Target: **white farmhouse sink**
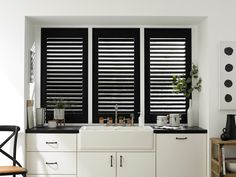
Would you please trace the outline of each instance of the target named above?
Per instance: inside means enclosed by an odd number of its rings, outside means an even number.
[[[78,137],[79,147],[78,145],[79,150],[150,150],[154,148],[153,145],[153,131],[151,127],[147,126],[142,127],[136,126],[83,126],[80,130]]]
[[[117,131],[153,131],[151,127],[147,126],[139,127],[141,126],[84,126],[80,128],[80,132],[89,131],[95,131],[93,130],[100,131],[112,131],[110,130]]]

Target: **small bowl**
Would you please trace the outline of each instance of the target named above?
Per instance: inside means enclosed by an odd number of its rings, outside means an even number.
[[[232,173],[236,173],[236,159],[232,160],[226,160],[226,167],[228,171]]]
[[[57,121],[55,120],[49,120],[48,123],[48,127],[51,128],[56,128],[57,126]]]

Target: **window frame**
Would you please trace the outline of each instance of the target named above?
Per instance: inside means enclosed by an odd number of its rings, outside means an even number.
[[[142,92],[141,91],[139,95],[140,97],[140,112],[145,116],[145,123],[156,123],[155,117],[152,121],[146,121],[149,117],[147,117],[146,110],[147,105],[146,98],[146,84],[145,79],[147,78],[146,75],[146,54],[146,49],[145,30],[148,29],[166,29],[170,30],[173,29],[177,30],[182,29],[190,29],[192,32],[193,36],[191,36],[191,41],[194,41],[193,45],[195,45],[195,35],[196,37],[195,28],[192,26],[185,26],[179,27],[173,26],[164,28],[157,26],[140,26],[136,25],[126,26],[118,25],[120,26],[99,26],[99,27],[87,25],[83,25],[81,28],[79,27],[72,27],[56,26],[50,27],[52,26],[41,26],[37,28],[37,32],[39,34],[38,37],[39,38],[37,42],[42,52],[42,46],[40,41],[41,35],[40,37],[40,32],[38,32],[38,30],[40,30],[43,28],[56,28],[63,29],[74,28],[86,29],[89,31],[88,34],[88,39],[87,41],[89,45],[87,45],[88,51],[87,56],[88,54],[87,60],[88,58],[87,67],[87,86],[91,87],[92,88],[87,88],[87,117],[84,123],[94,123],[93,121],[94,117],[93,108],[94,103],[93,100],[93,89],[92,87],[94,82],[93,81],[93,33],[93,29],[98,28],[110,29],[115,28],[119,29],[126,28],[132,28],[139,29],[140,31],[140,65],[144,65],[140,67],[140,79],[139,81],[141,85],[138,87],[140,87]],[[40,89],[36,89],[36,95],[39,99],[36,100],[36,105],[41,105],[41,93]],[[39,73],[39,77],[37,78],[36,76],[36,81],[40,83],[39,86],[41,87],[41,73],[42,74],[41,67],[37,68],[37,73]],[[189,50],[195,54],[194,49]],[[39,67],[41,63],[39,59],[39,65]],[[81,123],[79,122],[73,122],[76,123]],[[182,122],[180,123],[186,123],[184,122],[180,121]],[[137,115],[135,118],[138,117]]]
[[[134,57],[135,64],[134,62],[134,73],[135,77],[134,84],[134,122],[137,123],[138,121],[138,117],[140,110],[140,28],[92,28],[92,44],[92,51],[93,71],[92,69],[93,75],[93,80],[92,78],[93,88],[92,95],[93,95],[92,99],[93,111],[92,116],[93,114],[92,123],[98,123],[99,121],[98,108],[98,86],[97,82],[98,70],[98,49],[96,44],[98,43],[98,38],[102,36],[103,37],[111,37],[109,38],[116,37],[134,37],[136,40],[134,45],[136,50],[134,52],[135,56]],[[119,107],[118,109],[118,114],[119,112]]]
[[[41,69],[40,80],[40,103],[41,107],[46,108],[47,103],[46,105],[47,97],[46,93],[47,67],[47,59],[46,61],[47,54],[46,50],[47,50],[46,45],[47,37],[56,37],[60,36],[65,37],[82,37],[83,39],[83,85],[82,90],[83,88],[82,97],[83,102],[82,107],[83,111],[81,115],[79,114],[74,114],[72,115],[68,114],[65,110],[65,119],[66,123],[88,123],[88,28],[50,28],[44,27],[46,28],[41,28],[41,64],[40,71]],[[46,117],[46,122],[52,119],[53,117],[53,113],[48,115],[50,115],[50,117]],[[49,114],[46,110],[46,115]]]
[[[175,37],[179,38],[184,37],[186,38],[186,69],[185,78],[189,77],[190,75],[191,68],[192,62],[192,29],[190,28],[144,28],[144,46],[145,64],[144,68],[145,78],[145,84],[144,88],[145,100],[144,106],[145,104],[145,123],[156,123],[156,116],[158,115],[151,115],[150,112],[150,56],[150,50],[149,39],[152,37],[167,38],[171,37]],[[185,114],[182,115],[180,123],[187,123],[187,110],[189,106],[189,99],[191,99],[192,95],[189,97],[191,98],[186,98],[186,109]],[[164,114],[158,114],[161,115],[166,115],[166,113],[162,113]]]

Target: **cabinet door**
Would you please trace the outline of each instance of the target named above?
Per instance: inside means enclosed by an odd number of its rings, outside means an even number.
[[[77,155],[78,160],[77,163],[77,176],[82,177],[116,177],[116,153],[102,152],[79,152]]]
[[[153,152],[119,152],[121,153],[117,153],[117,177],[155,177],[155,153]]]
[[[156,160],[157,170],[156,168],[157,177],[206,177],[206,134],[157,134],[156,137]]]

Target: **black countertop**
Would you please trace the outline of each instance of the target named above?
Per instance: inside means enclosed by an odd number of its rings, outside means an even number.
[[[207,133],[207,130],[199,127],[193,127],[181,126],[177,128],[172,127],[168,128],[159,128],[155,126],[150,126],[153,128],[153,132],[159,134],[166,133],[164,134],[175,133]],[[61,126],[63,127],[52,128],[44,127],[40,128],[36,128],[26,129],[26,133],[79,133],[79,128],[80,130],[81,126]]]
[[[152,126],[152,127],[154,131],[154,133],[160,134],[165,133],[165,134],[184,133],[207,133],[207,130],[196,126],[194,127],[183,126],[177,127],[163,128],[159,128],[155,126]]]
[[[26,133],[79,133],[79,128],[80,130],[81,126],[62,126],[60,127],[53,128],[45,127],[35,127],[30,129],[26,129]]]

